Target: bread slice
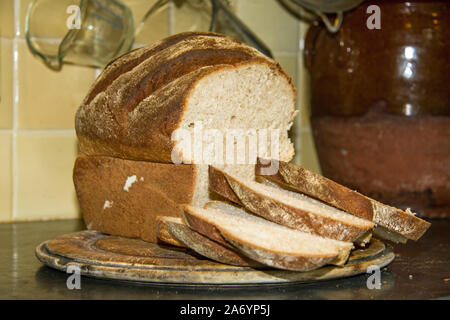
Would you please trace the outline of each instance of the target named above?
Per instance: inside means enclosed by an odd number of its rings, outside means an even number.
[[[278,172],[271,175],[264,175],[263,177],[283,186],[310,196],[320,200],[344,211],[376,223],[375,234],[384,238],[397,242],[406,242],[407,239],[418,240],[426,231],[431,224],[419,218],[407,210],[405,211],[383,204],[337,183],[320,175],[295,164],[279,161]],[[264,166],[261,161],[258,161],[256,172],[258,176],[262,175],[262,170]]]
[[[250,267],[263,267],[263,265],[246,257],[235,250],[220,244],[212,240],[193,230],[185,224],[181,218],[165,217],[158,217],[159,232],[163,232],[157,236],[164,241],[171,244],[179,242],[184,246],[209,259],[222,263],[232,265]]]
[[[231,203],[227,201],[217,200],[207,202],[204,206],[205,209],[214,209],[229,213],[246,214],[251,216],[258,217],[257,216],[246,210]],[[341,266],[347,262],[349,255],[349,251],[343,249],[337,257],[328,264],[332,265]],[[209,224],[210,228],[206,234],[211,236],[216,237],[217,241],[229,245],[229,242],[226,241],[220,233],[213,225]],[[208,223],[204,220],[198,220],[201,222],[193,223],[197,218],[191,215],[190,218],[191,223],[196,229],[201,226],[200,230],[207,230]],[[184,216],[186,220],[187,216],[185,211]],[[360,245],[356,241],[355,244]]]
[[[184,224],[183,219],[178,217],[164,216],[156,216],[156,236],[158,240],[164,243],[169,244],[173,246],[180,247],[187,247],[183,242],[174,237],[170,230],[170,224]]]
[[[243,210],[232,206],[224,207],[220,210],[212,207],[200,208],[187,205],[184,208],[184,219],[187,224],[194,229],[204,231],[212,227],[219,232],[222,238],[231,244],[246,256],[265,265],[276,268],[299,271],[307,271],[316,269],[326,264],[338,262],[343,265],[353,247],[352,243],[328,239],[287,228],[247,213]],[[199,228],[200,220],[206,228]],[[191,224],[195,220],[195,225]]]
[[[282,190],[249,180],[232,175],[210,165],[209,172],[210,189],[233,202],[239,204],[255,214],[273,222],[298,230],[332,239],[353,242],[365,234],[374,227],[374,223],[354,216],[305,196],[285,190]]]
[[[266,179],[265,177],[257,176],[257,181],[263,184],[276,189],[292,197],[296,198],[300,200],[306,200],[311,202],[328,210],[328,206],[324,205],[324,203],[304,196],[304,195],[297,192],[290,191],[276,183]],[[365,247],[371,240],[373,233],[373,228],[367,231],[354,241],[354,244],[360,247]]]

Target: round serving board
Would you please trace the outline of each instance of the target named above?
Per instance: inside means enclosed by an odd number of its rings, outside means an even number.
[[[139,240],[107,235],[94,231],[83,231],[59,236],[54,239],[41,243],[36,249],[36,255],[41,262],[48,266],[65,272],[68,266],[79,266],[82,275],[97,278],[123,280],[151,283],[166,283],[184,285],[240,285],[277,284],[299,282],[308,282],[352,276],[366,272],[367,268],[372,265],[376,265],[381,268],[389,264],[394,258],[394,254],[391,248],[385,246],[381,241],[373,239],[370,245],[363,249],[354,250],[351,255],[347,264],[341,267],[327,266],[310,272],[299,272],[269,269],[258,269],[225,265],[208,260],[197,255],[190,250],[146,242]]]

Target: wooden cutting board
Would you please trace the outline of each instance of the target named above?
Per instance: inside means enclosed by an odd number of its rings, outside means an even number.
[[[394,254],[391,248],[385,246],[383,242],[373,238],[370,245],[363,249],[354,250],[351,255],[347,264],[341,267],[328,266],[309,272],[299,272],[269,269],[258,269],[225,265],[211,261],[199,256],[190,250],[146,242],[139,240],[107,235],[94,231],[83,231],[74,233],[62,235],[54,239],[41,243],[36,249],[36,256],[45,265],[65,272],[68,266],[79,266],[82,275],[90,277],[149,283],[163,283],[185,285],[242,285],[275,284],[302,282],[307,282],[346,277],[366,273],[367,268],[372,265],[376,265],[382,268],[394,260]]]

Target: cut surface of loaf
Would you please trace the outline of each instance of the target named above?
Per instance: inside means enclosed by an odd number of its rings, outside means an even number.
[[[277,173],[269,175],[262,175],[262,170],[265,166],[259,160],[256,169],[256,174],[272,181],[292,190],[306,194],[356,216],[372,221],[378,225],[375,233],[383,238],[397,242],[406,242],[401,238],[418,240],[426,231],[431,224],[410,213],[381,203],[335,182],[325,177],[294,164],[281,161],[278,164],[279,169]]]
[[[192,227],[198,231],[198,221],[203,221],[204,225],[214,226],[225,240],[230,243],[241,252],[250,258],[265,265],[282,269],[301,271],[313,270],[338,259],[345,260],[353,247],[352,243],[328,239],[287,228],[247,213],[243,210],[232,206],[217,209],[212,207],[200,208],[187,205],[184,208],[184,221],[191,227],[191,221],[196,220],[196,224]]]
[[[257,182],[235,176],[229,173],[210,166],[209,173],[210,189],[231,201],[243,206],[250,211],[257,215],[274,222],[294,229],[314,234],[333,239],[353,242],[365,234],[374,227],[374,223],[354,216],[305,196],[265,185]]]
[[[241,254],[232,248],[224,246],[195,231],[186,225],[181,218],[165,217],[157,217],[159,228],[158,238],[167,243],[172,244],[181,243],[183,247],[189,248],[198,254],[215,261],[226,264],[231,265],[250,267],[264,267],[259,263],[252,260]]]

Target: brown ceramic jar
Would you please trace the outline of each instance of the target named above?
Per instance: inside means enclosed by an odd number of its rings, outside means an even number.
[[[409,207],[421,214],[431,217],[450,217],[450,0],[418,1],[379,0],[364,2],[361,6],[345,15],[343,24],[338,34],[329,34],[323,26],[311,26],[305,41],[305,62],[310,72],[311,104],[311,122],[316,146],[322,170],[325,176],[384,202],[403,208]],[[367,29],[366,24],[369,15],[366,10],[369,5],[378,5],[381,11],[381,29]]]

